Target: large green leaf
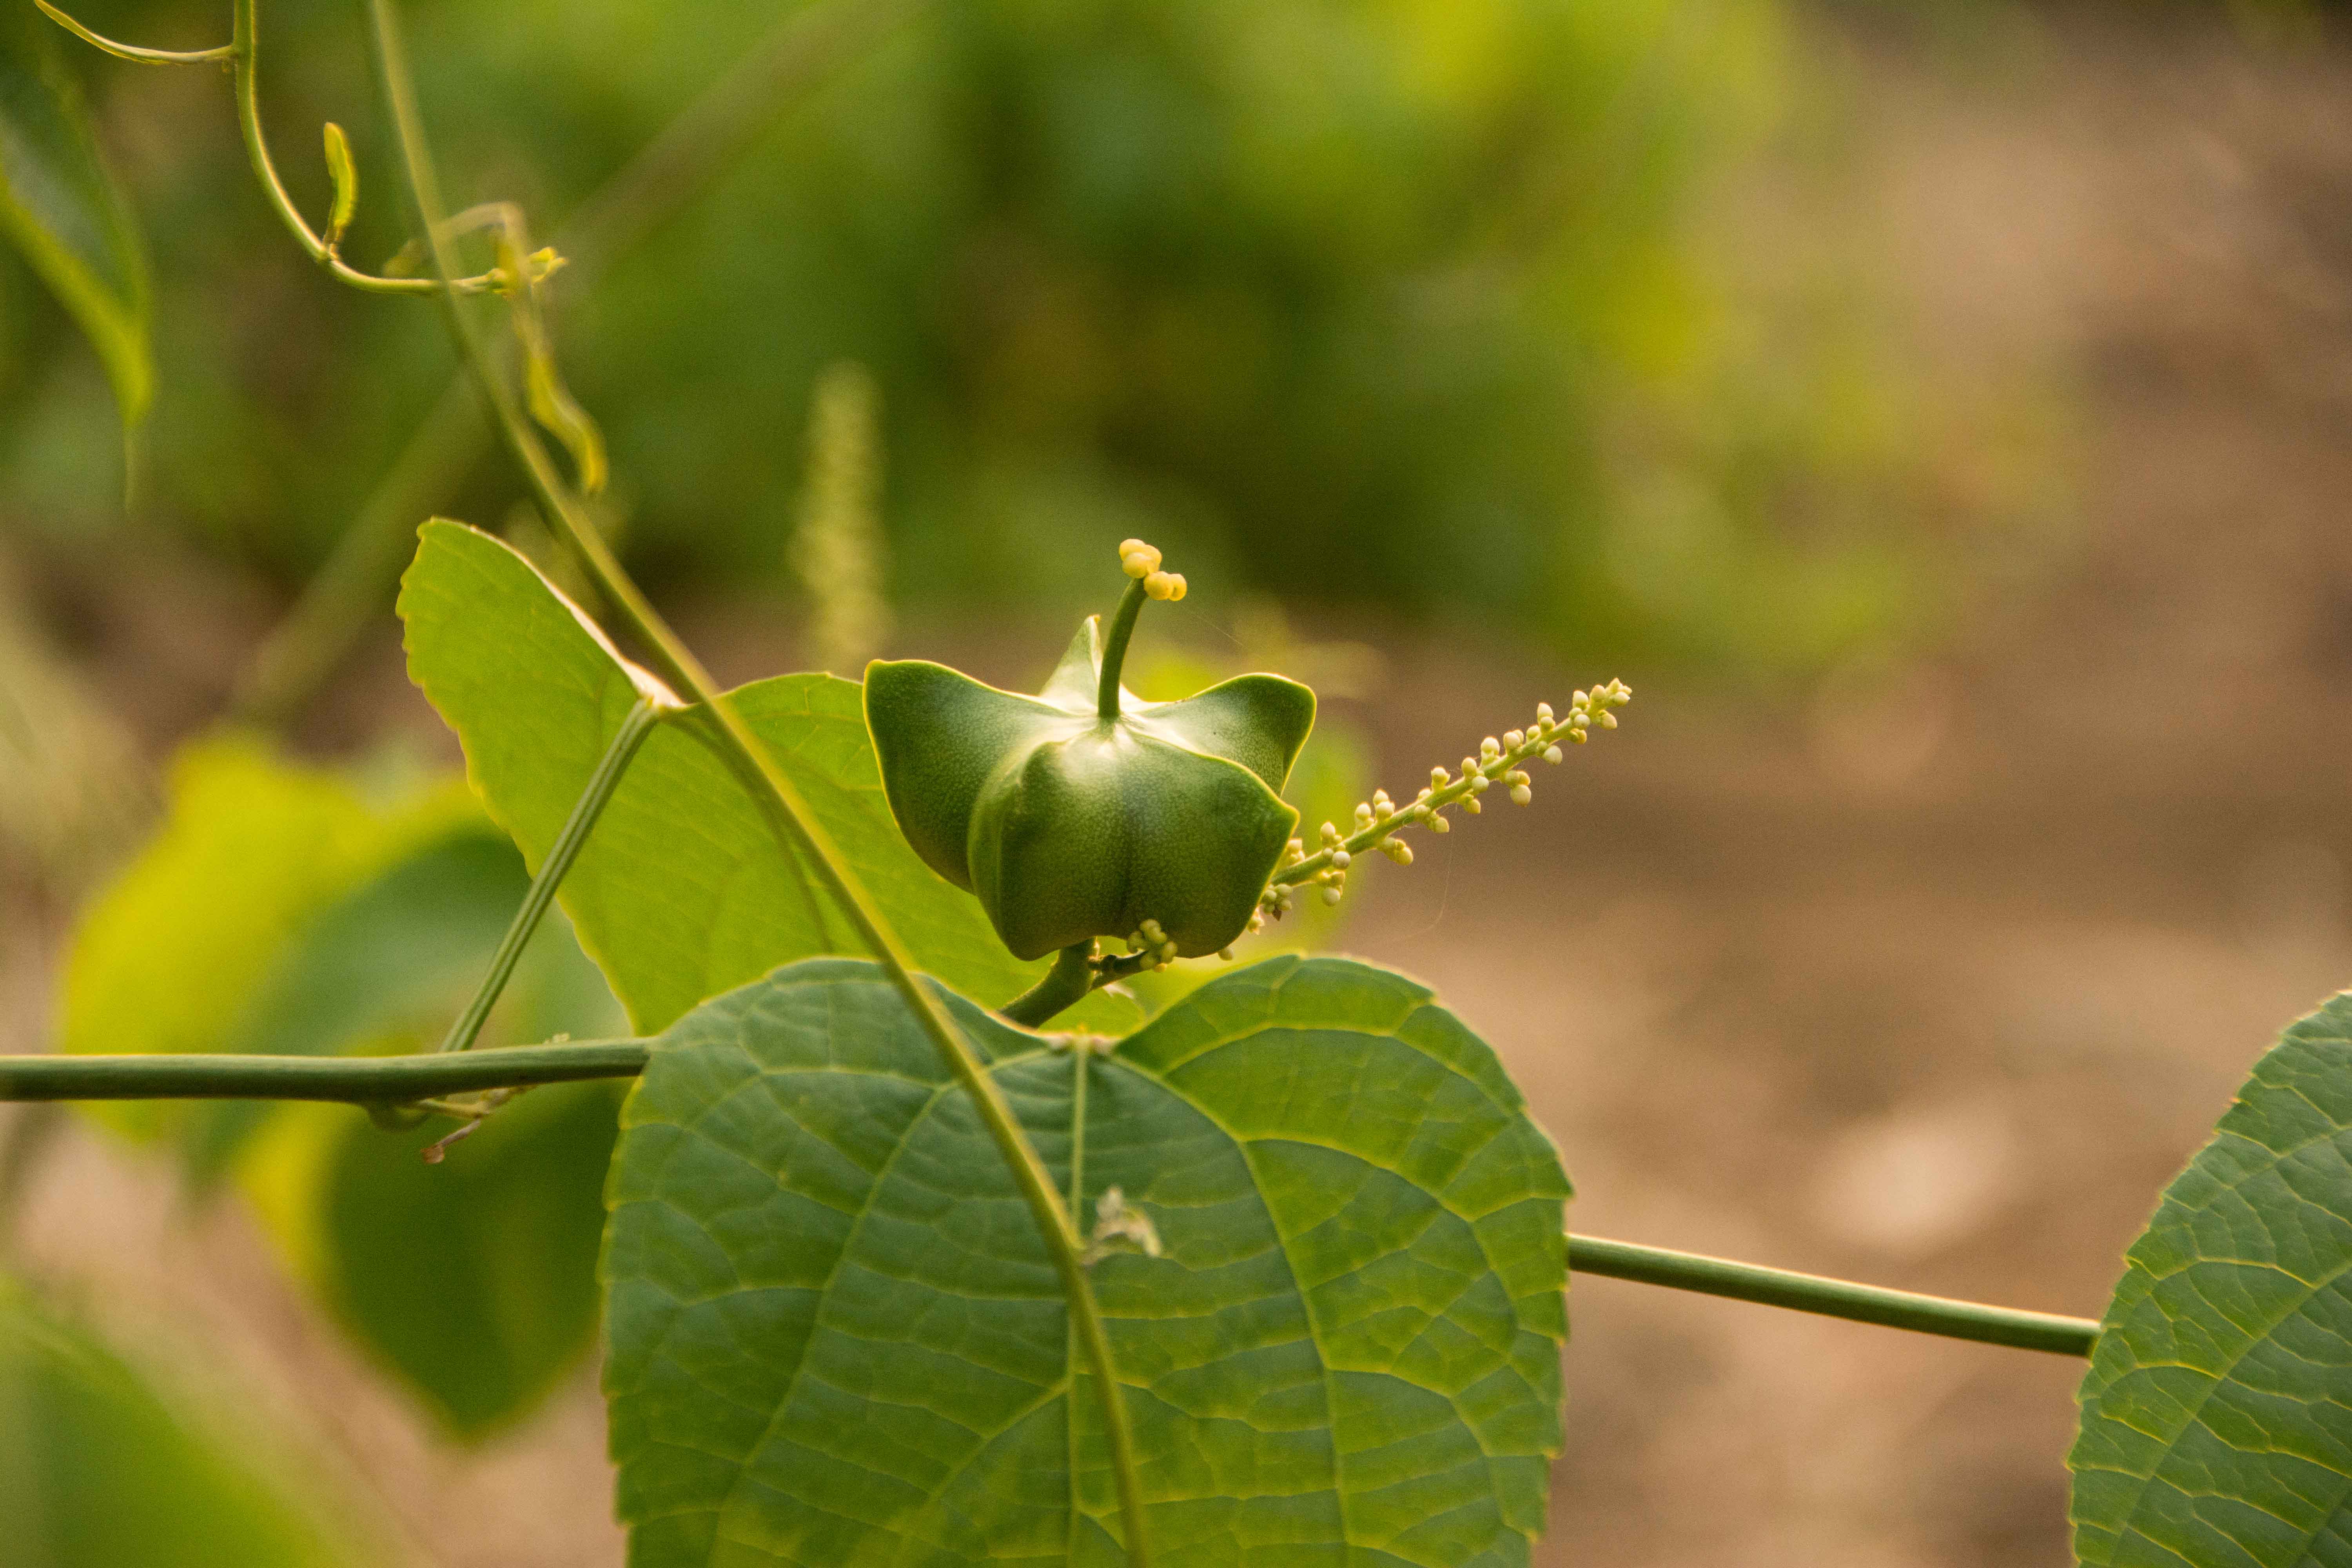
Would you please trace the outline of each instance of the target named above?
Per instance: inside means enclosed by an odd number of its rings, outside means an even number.
[[[2082,1428],[2071,1456],[2075,1553],[2082,1564],[2188,1568],[2338,1568],[2352,1563],[2352,993],[2294,1025],[2261,1061],[2210,1142],[2168,1189],[2149,1227],[2133,1246],[2081,1392]]]
[[[865,951],[797,851],[782,845],[699,713],[667,720],[646,742],[565,880],[561,896],[579,934],[642,1031],[660,1030],[699,1001],[801,957]],[[515,551],[460,523],[426,523],[400,597],[412,676],[460,738],[476,789],[535,866],[547,850],[638,692],[632,672],[583,616]],[[887,810],[856,683],[816,673],[766,679],[732,693],[743,717],[774,752],[924,970],[997,1005],[1034,984],[1045,965],[1018,963],[999,942],[975,901],[929,870],[901,837]],[[1133,1004],[1098,994],[1068,1016],[1075,1022],[1107,1030],[1132,1025]]]
[[[0,1278],[0,1561],[18,1568],[332,1568],[374,1560],[294,1503],[253,1459],[175,1408],[92,1335],[34,1304],[16,1287]]]
[[[144,255],[130,216],[99,153],[78,85],[59,57],[57,28],[28,4],[12,5],[0,20],[0,232],[5,232],[77,321],[106,366],[126,428],[138,422],[152,397],[148,279]]]
[[[1086,1216],[1114,1185],[1156,1225],[1165,1256],[1111,1255],[1093,1268],[1134,1428],[1159,1564],[1524,1564],[1543,1521],[1549,1458],[1559,1450],[1566,1178],[1490,1050],[1411,981],[1349,961],[1277,958],[1223,976],[1176,1003],[1108,1057],[1013,1028],[957,997],[949,1000],[1060,1184],[1076,1186]],[[1124,1562],[1098,1415],[1039,1236],[989,1139],[897,995],[866,963],[808,961],[704,1005],[664,1034],[628,1102],[608,1192],[606,1390],[634,1566]]]

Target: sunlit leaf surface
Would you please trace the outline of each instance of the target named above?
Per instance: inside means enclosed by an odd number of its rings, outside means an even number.
[[[660,1030],[698,1002],[803,956],[863,953],[863,945],[797,852],[782,844],[699,714],[666,721],[643,745],[560,893],[580,937],[641,1030]],[[617,655],[521,556],[489,536],[452,522],[426,524],[400,595],[412,676],[463,741],[471,778],[491,813],[538,864],[638,693]],[[1019,963],[1003,948],[976,903],[923,866],[890,818],[855,683],[817,673],[756,681],[732,694],[746,721],[768,743],[925,971],[997,1005],[1031,986],[1045,966]],[[1106,1029],[1132,1025],[1133,1004],[1098,994],[1066,1017]]]
[[[1357,963],[1279,958],[1224,975],[1181,1000],[1108,1058],[1012,1028],[957,998],[956,1014],[1084,1220],[1114,1185],[1156,1226],[1165,1256],[1110,1255],[1093,1268],[1137,1436],[1156,1563],[1522,1564],[1543,1522],[1549,1458],[1559,1450],[1566,1178],[1489,1049],[1413,983]],[[605,1250],[612,1439],[635,1566],[1124,1562],[1098,1412],[1037,1229],[985,1132],[896,994],[866,963],[809,961],[705,1004],[664,1034],[624,1111]]]

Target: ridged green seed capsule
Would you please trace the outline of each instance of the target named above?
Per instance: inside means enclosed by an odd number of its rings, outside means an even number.
[[[1154,921],[1181,957],[1216,953],[1242,935],[1299,816],[1278,795],[1312,726],[1316,699],[1307,687],[1275,675],[1243,675],[1177,702],[1143,703],[1119,687],[1117,671],[1146,588],[1138,579],[1106,634],[1099,617],[1089,617],[1044,689],[1034,697],[1005,692],[932,661],[875,661],[866,669],[865,705],[888,802],[903,835],[930,868],[977,896],[1002,940],[1016,956],[1031,960],[1097,937],[1128,937]]]

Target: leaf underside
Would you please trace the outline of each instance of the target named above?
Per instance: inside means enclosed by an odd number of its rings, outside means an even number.
[[[2070,1457],[2076,1560],[2103,1568],[2342,1568],[2352,1563],[2352,994],[2344,994],[2291,1027],[2260,1062],[2213,1138],[2167,1191],[2153,1222],[2133,1247],[2081,1391],[2082,1428]]]
[[[802,957],[865,951],[798,851],[782,843],[698,712],[667,719],[648,737],[590,837],[559,895],[579,936],[642,1032],[661,1030],[698,1002]],[[470,777],[490,813],[537,867],[638,693],[628,670],[554,588],[506,544],[469,528],[438,520],[425,526],[400,598],[412,676],[463,742]],[[1033,985],[1045,966],[1022,963],[1005,952],[975,902],[926,868],[897,830],[884,796],[856,684],[817,673],[758,680],[731,694],[742,716],[772,751],[926,972],[996,1005]],[[1078,1026],[1121,1031],[1138,1016],[1132,1002],[1097,993],[1066,1016]]]
[[[1559,1451],[1566,1177],[1491,1052],[1411,981],[1349,961],[1279,958],[1224,975],[1180,1001],[1108,1058],[1068,1050],[949,999],[1061,1186],[1076,1182],[1083,1222],[1110,1185],[1155,1221],[1166,1256],[1112,1255],[1092,1269],[1135,1431],[1155,1564],[1524,1564],[1543,1521],[1549,1458]],[[1097,1405],[1038,1233],[989,1138],[896,994],[867,963],[818,959],[707,1003],[663,1036],[627,1104],[608,1191],[606,1393],[633,1566],[1125,1562]]]

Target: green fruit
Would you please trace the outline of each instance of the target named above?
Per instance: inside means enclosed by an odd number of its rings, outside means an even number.
[[[1101,937],[1129,936],[1154,920],[1180,956],[1217,952],[1243,933],[1298,820],[1278,795],[1312,726],[1316,700],[1308,688],[1272,674],[1239,676],[1178,702],[1142,703],[1118,686],[1117,666],[1144,594],[1139,580],[1122,604],[1107,639],[1099,617],[1089,617],[1040,695],[1010,694],[931,661],[875,661],[866,671],[866,709],[889,805],[907,840],[935,871],[977,896],[1006,947],[1024,960]]]

